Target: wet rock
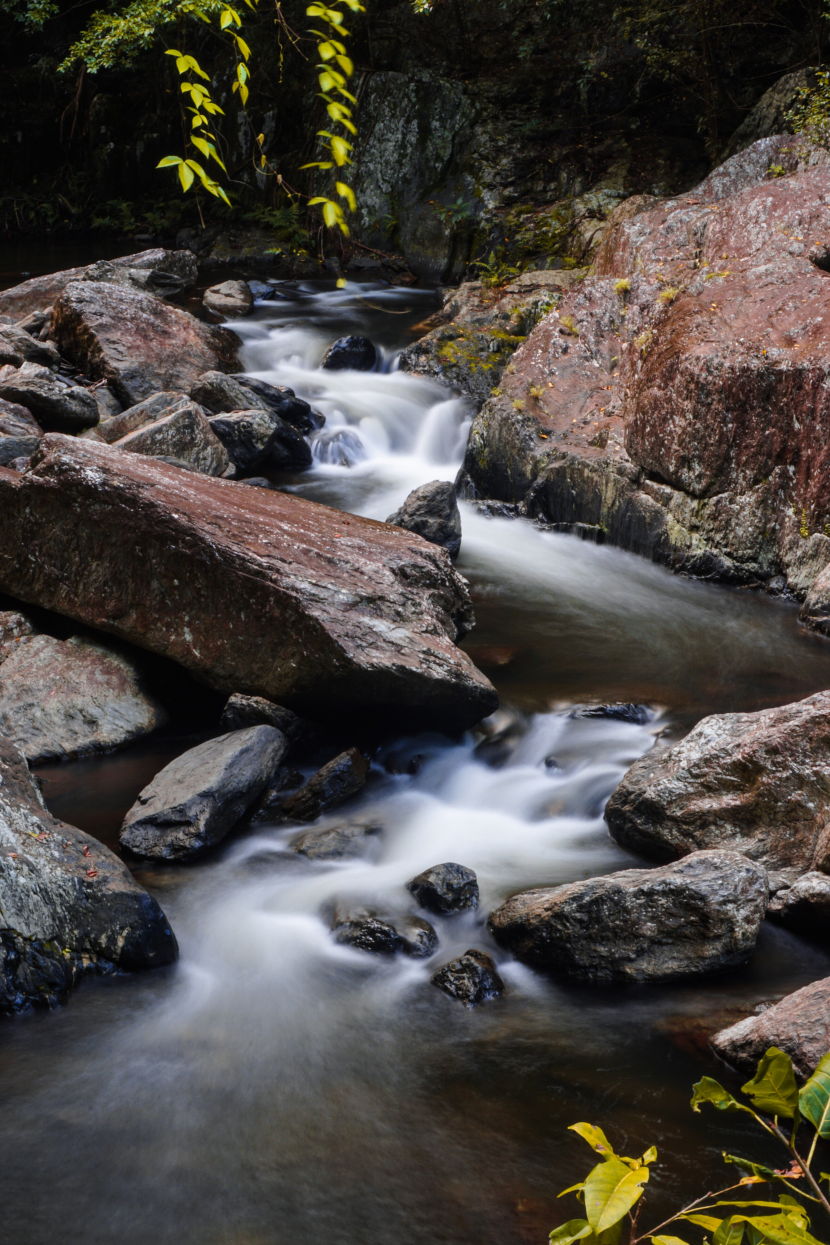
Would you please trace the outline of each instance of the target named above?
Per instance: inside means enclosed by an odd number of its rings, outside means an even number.
[[[44,429],[77,433],[99,423],[98,407],[94,397],[88,390],[78,386],[69,386],[57,380],[49,369],[30,363],[24,363],[19,369],[8,366],[0,367],[0,397],[7,402],[24,406]]]
[[[53,370],[59,366],[60,356],[56,347],[50,342],[40,342],[19,326],[11,325],[0,326],[0,347],[8,346],[10,351],[20,356],[20,362],[26,361],[41,365]]]
[[[283,802],[282,809],[284,817],[298,821],[312,821],[324,813],[338,807],[365,787],[371,765],[356,748],[351,748],[323,766],[300,790]]]
[[[659,981],[728,971],[747,961],[753,950],[768,901],[767,871],[737,852],[706,851],[693,853],[677,863],[650,870],[629,870],[552,889],[533,890],[516,895],[491,914],[488,925],[495,939],[525,963],[587,981]]]
[[[291,766],[283,766],[277,772],[274,778],[265,788],[257,800],[251,807],[247,816],[247,824],[251,826],[280,823],[282,819],[282,806],[287,793],[301,786],[304,780],[301,772]]]
[[[231,461],[225,447],[196,403],[187,403],[151,423],[142,426],[113,443],[114,449],[171,460],[209,476],[226,476],[232,472]]]
[[[62,354],[93,380],[106,379],[120,401],[129,407],[163,390],[188,391],[198,376],[209,370],[234,370],[239,339],[226,330],[207,325],[184,310],[137,290],[100,282],[85,281],[68,284],[55,305],[52,322],[52,334]]]
[[[0,467],[0,590],[110,632],[175,660],[218,691],[266,696],[313,718],[347,715],[351,722],[357,709],[397,720],[438,723],[443,730],[468,727],[497,707],[495,690],[455,643],[473,621],[468,592],[443,555],[397,529],[284,494],[175,470],[149,457],[80,439],[47,435],[23,476]]]
[[[446,915],[477,908],[479,900],[479,891],[476,874],[466,867],[453,863],[444,863],[424,871],[406,883],[407,890],[413,895],[419,905],[438,915]]]
[[[375,824],[346,824],[315,831],[307,831],[292,839],[290,845],[292,851],[314,860],[337,860],[356,859],[365,856],[382,833],[382,827]]]
[[[95,429],[96,436],[111,445],[138,429],[154,423],[159,419],[178,410],[192,405],[187,395],[174,391],[165,391],[155,394],[141,402],[101,422]]]
[[[257,725],[270,725],[281,731],[290,743],[301,735],[307,724],[292,711],[263,697],[234,694],[228,700],[223,710],[219,725],[224,731],[234,731]]]
[[[354,904],[338,904],[330,921],[336,942],[377,954],[392,954],[402,952],[414,958],[429,958],[437,948],[438,939],[434,929],[428,922],[414,915],[393,916],[365,906]]]
[[[572,719],[607,719],[625,722],[636,725],[645,725],[651,720],[652,714],[646,706],[627,703],[617,703],[613,704],[579,707],[569,712],[568,717]]]
[[[350,335],[338,339],[327,351],[320,367],[327,370],[345,370],[370,371],[376,367],[378,355],[375,346],[368,338],[355,335]]]
[[[105,283],[110,283],[134,289],[162,299],[176,299],[195,283],[197,268],[195,264],[177,273],[167,272],[157,269],[148,269],[129,267],[117,261],[99,261],[85,269],[82,275],[84,280]]]
[[[124,821],[120,836],[121,845],[141,857],[180,860],[192,858],[222,840],[256,800],[277,769],[286,749],[286,742],[280,731],[268,726],[257,726],[217,737],[190,750],[167,765],[139,795]]]
[[[52,307],[62,292],[70,283],[83,279],[87,268],[79,267],[52,274],[35,277],[9,289],[0,292],[0,314],[7,314],[19,319]],[[109,261],[114,264],[132,269],[150,269],[178,276],[186,286],[195,283],[197,272],[195,257],[187,251],[168,251],[157,248]]]
[[[808,872],[796,880],[791,887],[779,889],[770,904],[767,915],[771,919],[799,933],[825,941],[830,940],[830,877],[821,872]]]
[[[240,383],[239,378],[216,371],[207,371],[196,379],[190,390],[191,398],[213,414],[227,413],[255,408],[268,409],[258,398],[251,396],[251,391]]]
[[[830,977],[815,982],[787,996],[778,1003],[715,1034],[710,1041],[716,1055],[732,1066],[748,1073],[754,1071],[758,1061],[770,1046],[776,1046],[790,1055],[798,1075],[807,1078],[830,1048]]]
[[[244,375],[228,376],[218,372],[209,372],[198,378],[191,390],[191,396],[209,411],[215,414],[233,413],[258,408],[271,414],[277,427],[284,423],[301,432],[309,432],[319,425],[308,403],[296,397],[292,389],[284,387],[277,387]]]
[[[33,1005],[53,1006],[61,1002],[86,972],[131,971],[173,963],[178,953],[175,937],[158,903],[138,885],[122,862],[97,840],[49,815],[22,755],[12,742],[0,734],[0,1012],[17,1012]]]
[[[46,635],[31,634],[21,638],[9,652],[0,632],[0,732],[12,740],[30,762],[77,757],[92,752],[116,749],[145,736],[166,722],[166,712],[143,690],[139,672],[132,661],[103,643],[74,636],[65,642]]]
[[[253,294],[249,285],[242,280],[228,280],[206,290],[203,296],[203,306],[214,317],[221,320],[245,316],[253,310]]]
[[[830,693],[825,692],[783,707],[756,712],[713,715],[702,720],[682,741],[662,751],[649,753],[634,763],[610,798],[605,815],[612,837],[623,846],[652,859],[671,860],[702,848],[730,848],[775,869],[809,869],[820,832],[830,820],[830,789],[826,777],[830,756]]]
[[[461,520],[454,487],[451,483],[437,480],[412,490],[399,509],[387,518],[387,522],[415,533],[430,542],[447,549],[454,561],[459,555],[461,543]]]
[[[20,404],[0,400],[0,466],[6,466],[18,457],[31,457],[37,448],[43,435],[43,431],[28,409]]]
[[[299,471],[311,467],[312,457],[310,446],[294,428],[273,416],[271,411],[258,410],[239,410],[228,414],[212,416],[209,420],[211,428],[224,445],[231,459],[240,472],[252,471],[262,467],[276,470]]]
[[[432,976],[432,984],[454,999],[471,1008],[504,993],[504,984],[498,973],[493,959],[487,954],[476,949],[469,949],[464,955],[446,965]]]
[[[323,426],[326,418],[303,400],[297,397],[291,388],[283,386],[275,386],[257,378],[242,374],[237,374],[233,377],[248,394],[253,395],[254,401],[248,400],[245,406],[260,405],[271,411],[273,415],[304,433],[309,433]]]

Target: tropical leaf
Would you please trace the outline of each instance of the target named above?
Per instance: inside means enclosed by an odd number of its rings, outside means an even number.
[[[813,1073],[801,1090],[799,1096],[799,1105],[802,1116],[812,1123],[822,1138],[830,1138],[830,1053],[824,1055]]]
[[[799,1112],[799,1094],[791,1059],[785,1052],[775,1047],[770,1047],[758,1063],[755,1076],[742,1087],[742,1091],[751,1098],[757,1110],[766,1112],[774,1116],[793,1118]]]
[[[766,1180],[774,1179],[775,1171],[771,1168],[751,1161],[738,1156],[730,1155],[723,1151],[723,1158],[726,1163],[733,1164],[746,1171],[753,1176]]]
[[[180,161],[178,167],[178,173],[182,188],[185,192],[192,186],[194,179],[194,174],[191,168],[184,162]]]
[[[722,1219],[706,1215],[694,1213],[679,1214],[676,1218],[685,1220],[712,1232],[716,1231],[720,1226]]]
[[[700,1112],[700,1104],[708,1102],[712,1104],[716,1109],[729,1112],[740,1111],[752,1113],[748,1107],[738,1101],[716,1081],[712,1078],[704,1076],[700,1081],[693,1086],[693,1096],[691,1102],[692,1109],[696,1112]]]
[[[585,1238],[593,1234],[590,1224],[585,1219],[574,1219],[553,1230],[548,1238],[556,1245],[570,1245],[574,1242]]]
[[[686,1245],[688,1244],[675,1236],[661,1235],[657,1235],[650,1238],[652,1245]]]
[[[771,1242],[775,1245],[822,1245],[806,1229],[800,1226],[791,1215],[783,1215],[776,1216],[767,1216],[739,1217],[746,1223],[762,1234],[764,1240]]]
[[[569,1131],[573,1131],[582,1138],[596,1151],[604,1156],[617,1157],[611,1145],[601,1129],[588,1123],[580,1122],[568,1127]],[[340,193],[340,184],[338,183],[337,188]]]
[[[173,156],[166,156],[160,160],[156,167],[161,168],[176,166],[181,164],[183,160],[179,157]]]
[[[650,1173],[647,1166],[634,1170],[618,1158],[610,1158],[596,1166],[586,1179],[584,1191],[587,1220],[597,1235],[613,1226],[626,1214],[643,1193],[642,1186],[648,1181]]]
[[[745,1230],[745,1225],[741,1216],[736,1216],[723,1221],[715,1232],[712,1241],[712,1245],[741,1245]]]

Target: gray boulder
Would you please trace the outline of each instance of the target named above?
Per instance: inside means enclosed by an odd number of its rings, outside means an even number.
[[[100,260],[83,271],[83,279],[89,281],[114,284],[131,288],[161,299],[176,299],[196,282],[197,266],[195,262],[191,265],[180,265],[178,271],[170,272],[152,268],[142,268],[126,266],[123,262]],[[186,256],[186,251],[177,253]]]
[[[779,889],[770,903],[767,915],[771,919],[799,933],[825,941],[830,940],[830,878],[825,873],[812,871],[798,878],[791,887]]]
[[[670,860],[702,848],[735,849],[773,869],[810,869],[820,832],[830,820],[830,693],[822,692],[796,703],[754,713],[718,714],[703,719],[683,740],[668,749],[648,753],[632,765],[608,802],[605,815],[612,837],[627,849],[657,860]]]
[[[203,296],[203,306],[216,319],[236,318],[250,314],[253,308],[253,294],[249,285],[242,280],[228,280],[206,290]]]
[[[392,954],[402,952],[414,958],[429,958],[437,948],[438,939],[434,929],[428,922],[416,916],[406,915],[391,915],[371,907],[353,903],[342,903],[335,907],[331,920],[331,928],[337,942],[376,954]]]
[[[374,369],[377,363],[377,351],[371,340],[363,336],[349,335],[336,340],[326,353],[320,367],[327,370],[345,370],[370,371]]]
[[[463,955],[443,967],[431,977],[432,984],[454,999],[471,1008],[504,993],[504,985],[492,957],[476,949],[470,949]]]
[[[285,800],[282,807],[283,816],[288,819],[302,822],[314,820],[324,813],[338,807],[361,790],[367,781],[370,765],[357,748],[352,748],[338,756],[324,766],[297,792]]]
[[[113,443],[114,448],[168,460],[173,459],[190,466],[198,472],[212,476],[225,476],[231,474],[232,466],[228,453],[199,407],[193,402],[181,406],[152,423],[144,425]]]
[[[60,363],[60,356],[56,347],[50,342],[41,342],[17,325],[5,325],[0,328],[0,341],[14,352],[20,356],[21,361],[30,362],[44,366],[52,370],[57,369]]]
[[[432,867],[416,876],[405,885],[421,907],[440,915],[445,915],[477,908],[479,900],[479,890],[476,875],[472,870],[456,863],[446,863]]]
[[[35,451],[43,435],[43,431],[28,409],[18,404],[0,400],[0,466],[5,466],[18,457],[30,457]]]
[[[461,520],[454,487],[451,483],[437,480],[414,489],[399,509],[387,518],[387,522],[415,533],[431,543],[447,549],[453,561],[458,557],[461,544]]]
[[[312,457],[310,446],[293,427],[276,418],[268,411],[253,409],[212,416],[209,420],[210,426],[224,445],[235,466],[242,472],[249,472],[259,468],[269,468],[292,471],[305,469],[311,465]]]
[[[254,400],[246,402],[245,406],[262,405],[274,415],[304,433],[309,433],[323,426],[326,417],[316,411],[304,400],[297,397],[291,388],[284,386],[276,386],[257,378],[243,374],[237,374],[234,378],[238,383]]]
[[[659,981],[728,971],[745,962],[753,951],[768,902],[767,871],[736,852],[701,850],[676,863],[651,870],[629,870],[552,889],[533,890],[516,895],[491,914],[488,925],[496,941],[525,963],[587,981]]]
[[[317,831],[306,831],[292,839],[290,846],[292,851],[313,860],[335,860],[356,859],[365,856],[383,831],[381,825],[370,824],[344,824]]]
[[[790,1055],[797,1073],[806,1078],[811,1074],[821,1059],[830,1049],[830,977],[815,982],[787,996],[778,1003],[715,1034],[711,1040],[711,1046],[719,1057],[732,1066],[748,1073],[754,1070],[758,1061],[770,1046],[776,1046]]]
[[[98,405],[93,395],[83,387],[66,385],[55,377],[49,369],[33,363],[24,363],[21,367],[3,366],[0,370],[0,399],[26,407],[45,430],[76,433],[99,423]]]
[[[234,694],[227,700],[221,716],[220,727],[226,731],[233,731],[256,725],[270,725],[281,731],[289,742],[293,742],[302,731],[306,723],[292,711],[263,697]]]
[[[77,757],[92,752],[113,750],[148,735],[166,721],[167,713],[142,688],[138,670],[129,659],[106,644],[74,636],[65,642],[46,635],[37,635],[29,623],[30,633],[10,642],[4,639],[5,629],[0,626],[0,733],[11,739],[30,762]]]
[[[162,391],[129,408],[102,421],[94,430],[95,436],[112,445],[129,434],[185,407],[190,407],[192,403],[187,395],[176,391]]]
[[[190,858],[221,841],[252,805],[275,773],[286,750],[285,737],[273,727],[257,726],[217,737],[190,750],[167,765],[140,794],[124,820],[120,836],[121,845],[142,857],[181,860]]]
[[[98,841],[49,815],[21,754],[11,741],[0,735],[0,1012],[12,1013],[34,1005],[53,1006],[61,1002],[85,973],[147,968],[171,964],[178,955],[176,939],[160,907],[134,880],[122,862]]]
[[[239,376],[233,376],[214,370],[204,373],[195,380],[190,390],[190,397],[211,414],[220,414],[257,408],[264,411],[270,409],[241,384]]]

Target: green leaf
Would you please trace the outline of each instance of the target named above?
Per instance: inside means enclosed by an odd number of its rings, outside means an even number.
[[[712,1078],[703,1076],[702,1080],[693,1086],[693,1096],[691,1103],[693,1111],[699,1112],[701,1103],[710,1102],[716,1109],[729,1112],[734,1111],[742,1111],[751,1113],[750,1109],[738,1101],[716,1081]],[[491,256],[490,264],[494,262]]]
[[[568,1127],[569,1131],[573,1131],[587,1142],[594,1150],[603,1155],[613,1157],[617,1157],[612,1147],[601,1129],[588,1123],[580,1122]],[[338,192],[342,193],[340,189],[341,184],[337,183]]]
[[[714,1234],[712,1245],[741,1245],[746,1227],[741,1216],[735,1216],[727,1220],[724,1220]]]
[[[597,1235],[616,1224],[630,1209],[643,1193],[642,1186],[648,1181],[650,1173],[646,1166],[634,1171],[618,1158],[611,1158],[595,1166],[585,1181],[585,1204],[588,1221]]]
[[[738,1156],[730,1155],[723,1151],[723,1158],[726,1163],[735,1165],[749,1174],[767,1180],[774,1178],[775,1174],[774,1170],[761,1164],[758,1164]]]
[[[799,1094],[791,1059],[786,1053],[775,1047],[770,1047],[759,1062],[755,1076],[742,1087],[742,1091],[752,1099],[756,1109],[778,1117],[793,1118],[799,1110]]]
[[[585,1219],[574,1219],[553,1230],[548,1238],[556,1245],[569,1245],[592,1234],[592,1229]]]
[[[651,1146],[644,1154],[642,1158],[642,1163],[645,1165],[655,1162],[657,1158],[657,1147]]]
[[[179,177],[182,187],[185,192],[190,188],[194,180],[194,174],[191,168],[184,162],[179,162],[178,171]]]
[[[686,1245],[688,1244],[675,1236],[659,1235],[650,1237],[652,1245]]]
[[[799,1096],[799,1105],[802,1116],[814,1125],[819,1135],[824,1138],[830,1137],[830,1053],[824,1055],[813,1073],[801,1090]]]
[[[161,168],[176,166],[181,164],[183,160],[179,157],[173,156],[167,156],[161,159],[156,167]]]
[[[822,1245],[812,1235],[798,1224],[791,1215],[783,1215],[776,1216],[767,1216],[739,1217],[763,1235],[763,1239],[771,1242],[775,1245]]]
[[[687,1221],[702,1227],[708,1231],[716,1231],[724,1220],[707,1215],[692,1213],[678,1215],[677,1218]]]
[[[347,200],[350,210],[355,212],[357,204],[356,198],[352,189],[346,184],[339,181],[335,183],[335,189],[339,195]]]

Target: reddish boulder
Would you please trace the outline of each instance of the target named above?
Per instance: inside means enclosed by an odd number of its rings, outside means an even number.
[[[50,434],[23,475],[0,467],[0,589],[173,658],[219,691],[262,696],[310,714],[380,709],[407,723],[425,720],[452,728],[465,728],[491,713],[498,703],[494,689],[455,643],[473,623],[469,593],[444,552],[405,531],[271,490],[255,489],[193,473],[91,441]]]
[[[215,433],[200,407],[193,402],[186,402],[152,422],[141,426],[113,443],[116,449],[157,457],[171,458],[190,465],[193,469],[214,476],[226,476],[232,474],[233,468],[226,449]]]
[[[69,283],[83,278],[87,268],[78,267],[56,273],[36,276],[18,285],[0,292],[0,314],[22,318],[35,312],[51,308]],[[189,251],[168,251],[160,248],[150,250],[123,257],[110,261],[113,265],[136,269],[155,270],[173,275],[191,284],[195,281],[197,269],[195,257]]]
[[[808,1077],[830,1048],[830,977],[815,982],[787,996],[778,1003],[715,1034],[711,1040],[712,1048],[724,1061],[742,1071],[752,1072],[763,1054],[772,1046],[782,1049],[791,1057],[797,1073],[804,1078]]]

